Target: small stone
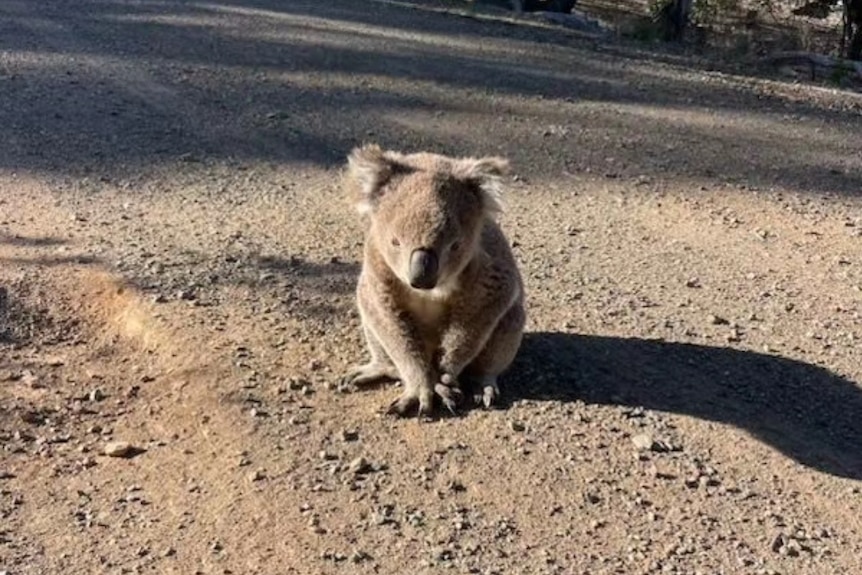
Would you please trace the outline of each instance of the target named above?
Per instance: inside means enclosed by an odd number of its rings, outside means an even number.
[[[350,558],[353,563],[360,563],[370,559],[370,555],[362,550],[356,550],[351,554]]]
[[[722,317],[716,315],[710,314],[708,318],[709,323],[713,325],[725,325],[730,324],[728,320]]]
[[[783,534],[778,534],[772,541],[770,547],[772,551],[777,553],[781,551],[785,544],[785,542]]]
[[[364,457],[359,457],[353,460],[352,460],[347,469],[352,473],[356,475],[366,474],[372,470],[372,467]]]
[[[102,401],[105,397],[104,393],[97,387],[89,392],[88,397],[89,401],[95,402]]]
[[[196,296],[194,291],[191,289],[184,289],[177,292],[177,298],[181,300],[188,301],[194,300]]]
[[[40,380],[41,379],[30,370],[26,370],[21,374],[20,381],[33,389],[41,389],[45,387],[44,383]]]
[[[691,278],[690,278],[685,282],[685,286],[691,288],[700,288],[701,286],[699,279],[695,277]]]
[[[33,410],[28,410],[21,412],[20,417],[22,421],[31,425],[43,425],[45,422],[45,418],[41,412]]]
[[[259,469],[251,473],[249,477],[250,481],[255,482],[260,481],[266,478],[265,470]]]
[[[288,382],[288,388],[291,390],[301,390],[309,384],[306,380],[299,378],[291,378]]]
[[[453,492],[462,492],[466,491],[466,488],[461,481],[456,479],[450,481],[448,485],[449,490]]]
[[[321,526],[319,517],[316,515],[312,515],[309,519],[307,523],[309,528],[311,529],[313,533],[318,534],[326,534],[326,529]]]
[[[172,547],[167,547],[162,554],[163,557],[171,557],[175,555],[177,550]]]
[[[348,442],[357,441],[359,438],[359,432],[355,430],[343,430],[341,433],[341,437],[343,441]]]
[[[122,441],[114,441],[106,444],[103,451],[104,455],[111,457],[124,458],[130,458],[146,450],[142,448],[133,446],[132,444]]]
[[[514,420],[510,420],[508,423],[511,430],[515,432],[525,432],[526,426],[522,422]]]
[[[631,440],[636,449],[643,451],[651,450],[655,442],[652,436],[648,434],[642,433],[644,434],[638,434],[631,437]]]

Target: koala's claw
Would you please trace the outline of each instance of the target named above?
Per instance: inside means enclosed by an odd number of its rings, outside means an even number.
[[[496,386],[485,386],[483,392],[483,396],[482,400],[483,404],[486,409],[490,409],[496,401],[498,397],[499,393]]]
[[[452,415],[457,415],[457,408],[462,398],[462,393],[460,389],[442,384],[435,385],[434,390],[435,394],[440,398],[443,404]]]
[[[405,417],[411,414],[418,406],[417,415],[420,419],[426,418],[430,418],[433,413],[433,392],[430,390],[415,391],[411,390],[405,390],[399,397],[390,404],[387,410],[387,414],[393,414],[401,417]]]
[[[478,405],[484,406],[484,408],[489,409],[495,404],[500,394],[499,389],[495,381],[491,382],[486,381],[481,383],[481,388],[477,389],[474,394],[474,402]]]
[[[401,417],[405,417],[418,405],[418,397],[404,394],[392,402],[387,409],[387,414],[396,415]]]

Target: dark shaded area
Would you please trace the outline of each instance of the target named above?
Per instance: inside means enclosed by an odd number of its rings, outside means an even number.
[[[608,150],[626,167],[624,175],[689,176],[712,174],[758,186],[782,185],[805,191],[858,194],[862,176],[836,167],[847,150],[840,143],[858,133],[860,118],[838,110],[746,91],[731,83],[704,83],[652,73],[649,66],[662,60],[695,72],[705,65],[668,54],[655,54],[619,45],[596,45],[567,34],[426,12],[373,2],[280,2],[257,0],[188,4],[97,2],[81,0],[72,11],[67,2],[48,1],[37,10],[24,2],[7,3],[0,21],[0,49],[31,54],[23,71],[0,71],[0,167],[80,174],[129,175],[158,164],[206,158],[340,165],[350,147],[370,138],[394,147],[432,149],[454,153],[478,153],[490,145],[482,128],[472,135],[454,135],[430,124],[420,132],[392,120],[398,113],[472,114],[489,123],[512,114],[479,95],[528,96],[556,100],[559,112],[529,119],[536,124],[536,136],[524,139],[522,127],[504,124],[506,152],[518,166],[522,149],[557,148],[545,166],[523,166],[523,171],[559,174],[566,166],[556,163],[569,152],[580,160],[580,169],[603,174]],[[717,135],[702,126],[670,124],[617,115],[612,107],[619,104],[645,105],[674,110],[701,109],[752,112],[780,122],[788,112],[816,127],[826,124],[835,136],[828,149],[837,164],[821,165],[794,158],[799,142],[759,138],[729,129]],[[427,93],[401,94],[356,80],[355,85],[320,87],[295,83],[281,73],[371,75],[470,90],[473,96],[458,100]],[[548,141],[542,126],[563,121],[573,126],[589,125],[594,134],[575,134],[563,141]],[[666,153],[662,142],[681,133],[700,144],[674,150],[672,163],[655,162]],[[579,103],[606,102],[612,106],[598,113],[580,108]],[[626,146],[623,140],[632,133],[643,132],[646,140],[639,146]]]
[[[541,332],[527,334],[520,355],[503,381],[504,399],[527,399],[570,401],[581,400],[591,403],[637,406],[729,424],[744,430],[802,464],[833,475],[862,480],[862,389],[855,383],[820,367],[781,357],[723,348],[647,340]]]
[[[170,265],[182,273],[164,273],[146,263],[125,265],[120,271],[136,289],[160,303],[175,300],[184,300],[194,305],[205,307],[218,304],[225,295],[224,287],[239,286],[250,288],[258,305],[263,308],[313,320],[330,325],[332,320],[352,305],[360,268],[356,262],[330,261],[312,261],[297,255],[285,256],[263,255],[241,252],[235,252],[214,257],[188,253],[187,258],[178,258]]]
[[[41,237],[32,237],[16,235],[12,235],[0,232],[0,244],[3,244],[16,247],[41,247],[63,245],[69,241],[62,238],[47,236]]]
[[[0,358],[5,345],[14,348],[21,347],[34,341],[49,345],[72,340],[77,335],[78,320],[55,318],[48,308],[38,303],[39,298],[30,293],[28,289],[17,286],[0,286]]]
[[[53,256],[21,257],[17,256],[9,257],[4,257],[0,256],[0,263],[27,266],[60,266],[80,264],[83,265],[96,264],[100,263],[100,259],[94,256],[86,255],[75,255],[73,256]]]

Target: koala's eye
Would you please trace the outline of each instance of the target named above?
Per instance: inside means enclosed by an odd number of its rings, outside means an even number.
[[[451,244],[450,249],[452,252],[457,251],[460,247],[460,242],[456,241]]]
[[[391,242],[392,246],[397,247],[398,247],[402,244],[401,243],[397,238],[393,237],[391,240]]]

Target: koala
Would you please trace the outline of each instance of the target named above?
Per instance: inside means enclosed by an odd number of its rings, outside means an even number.
[[[370,361],[351,370],[343,381],[359,386],[386,380],[401,380],[404,392],[388,407],[389,414],[431,416],[438,400],[453,414],[467,391],[477,403],[490,407],[499,396],[498,376],[510,366],[521,344],[525,320],[523,281],[507,240],[494,218],[501,210],[501,179],[509,165],[503,157],[455,158],[429,153],[404,154],[369,145],[351,150],[345,178],[359,212],[367,218],[363,263],[355,293]]]

